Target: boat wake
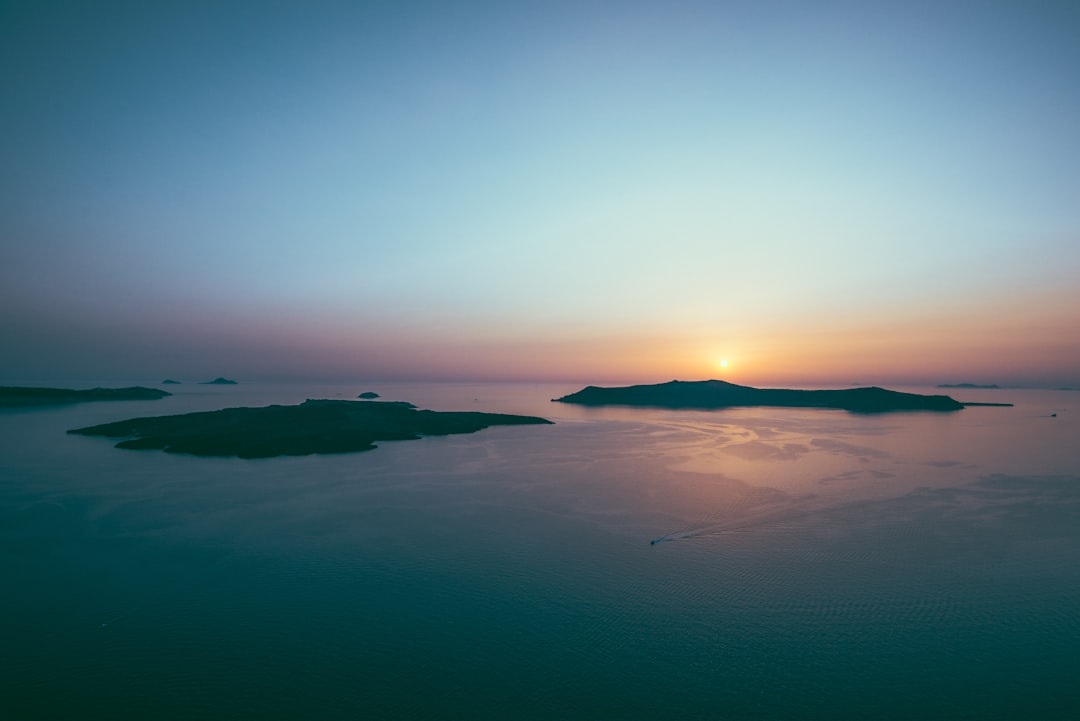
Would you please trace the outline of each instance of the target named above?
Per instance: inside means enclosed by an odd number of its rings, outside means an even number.
[[[734,534],[803,519],[826,509],[801,503],[743,518],[702,524],[692,528],[672,532],[651,540],[649,545],[657,545],[663,543]]]

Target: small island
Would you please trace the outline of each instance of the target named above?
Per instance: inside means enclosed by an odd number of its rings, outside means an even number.
[[[166,379],[161,382],[162,385],[172,385],[179,384],[182,382],[172,379]]]
[[[370,400],[379,398],[381,394],[371,391],[361,392],[357,397],[360,399]]]
[[[218,377],[211,381],[202,382],[201,384],[218,385],[233,385],[237,384],[237,381],[232,380],[222,377]]]
[[[215,411],[133,419],[71,430],[67,433],[123,439],[115,447],[126,449],[156,449],[199,456],[232,456],[246,459],[364,451],[376,448],[375,441],[414,440],[427,436],[471,433],[496,425],[551,424],[548,420],[536,417],[474,412],[440,412],[418,409],[410,403],[342,400],[308,400],[301,405],[232,408]]]
[[[42,405],[57,405],[86,402],[136,400],[155,400],[172,395],[167,391],[138,386],[122,388],[96,388],[80,390],[43,387],[14,387],[2,386],[0,390],[0,408]]]
[[[955,384],[938,384],[937,388],[958,389],[999,389],[1000,385],[994,384],[958,383],[957,383]]]
[[[840,409],[853,412],[868,413],[899,411],[953,411],[962,409],[966,405],[944,395],[923,395],[899,392],[876,387],[830,390],[761,389],[738,385],[719,380],[689,381],[674,380],[667,383],[608,388],[591,386],[553,401],[591,406],[613,405],[654,407],[676,409],[713,409],[754,406]]]

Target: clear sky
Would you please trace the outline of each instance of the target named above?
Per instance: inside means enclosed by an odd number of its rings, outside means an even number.
[[[1080,2],[1058,2],[588,2],[61,2],[8,0],[0,15],[0,383],[50,378],[542,379],[644,382],[715,377],[752,384],[989,382],[1080,386]]]

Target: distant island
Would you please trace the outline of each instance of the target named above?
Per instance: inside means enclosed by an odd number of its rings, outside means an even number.
[[[219,377],[211,381],[203,382],[201,384],[228,385],[233,385],[238,383],[233,380],[228,379],[221,377]]]
[[[838,390],[812,390],[762,389],[738,385],[719,380],[683,381],[674,380],[667,383],[608,388],[591,386],[553,401],[591,406],[613,405],[695,409],[712,409],[753,406],[839,409],[864,413],[925,410],[930,411],[953,411],[963,409],[965,405],[946,395],[921,395],[888,390],[878,387],[869,387]]]
[[[368,400],[380,398],[380,394],[372,391],[369,391],[360,393],[357,398]]]
[[[548,420],[536,417],[474,412],[440,412],[416,409],[411,403],[343,400],[309,400],[302,404],[291,406],[244,407],[168,416],[140,418],[70,430],[71,434],[127,439],[115,444],[118,449],[156,449],[199,456],[233,456],[243,458],[258,458],[374,450],[376,441],[419,439],[423,436],[472,433],[494,425],[551,424]]]
[[[42,405],[55,405],[86,402],[134,400],[155,400],[172,395],[167,391],[138,386],[122,388],[97,388],[81,390],[41,387],[14,387],[2,386],[0,390],[0,408]]]
[[[939,388],[960,389],[997,389],[1001,387],[996,384],[986,384],[964,383],[960,383],[956,384],[940,384],[935,387]]]
[[[178,381],[171,379],[166,379],[161,382],[162,385],[180,384],[180,381]]]

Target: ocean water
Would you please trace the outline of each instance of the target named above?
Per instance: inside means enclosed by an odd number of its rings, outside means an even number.
[[[548,402],[578,385],[355,384],[171,386],[172,398],[0,412],[0,719],[1076,719],[1080,708],[1080,392],[1007,390],[947,390],[960,400],[1014,402],[1014,408],[974,407],[955,413],[853,414],[830,410],[740,409],[708,412],[579,407]],[[368,453],[251,460],[202,458],[114,448],[107,439],[65,435],[67,429],[126,418],[318,398],[351,398],[366,389],[435,410],[476,410],[542,415],[556,425],[492,428],[472,434],[387,443]]]

